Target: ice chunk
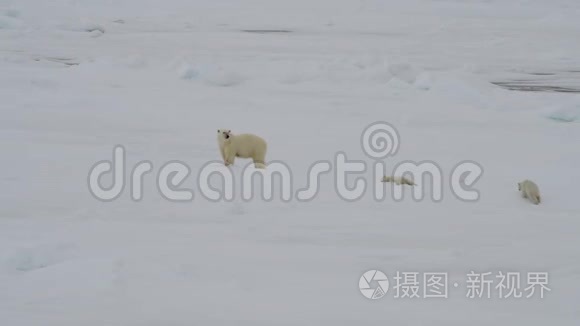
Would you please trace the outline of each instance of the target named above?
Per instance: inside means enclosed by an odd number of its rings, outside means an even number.
[[[551,110],[546,116],[549,119],[559,122],[574,122],[580,120],[580,103],[575,104],[567,105],[556,108]]]

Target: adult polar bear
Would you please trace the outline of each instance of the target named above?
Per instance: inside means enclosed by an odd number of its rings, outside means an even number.
[[[252,158],[254,163],[255,168],[265,169],[265,157],[267,149],[267,144],[265,140],[258,136],[251,134],[247,134],[233,135],[230,129],[218,129],[218,143],[222,157],[226,166],[233,165],[235,157],[246,158]]]

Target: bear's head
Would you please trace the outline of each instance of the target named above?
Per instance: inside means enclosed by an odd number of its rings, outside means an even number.
[[[229,139],[231,135],[232,135],[231,130],[227,129],[218,129],[218,134],[219,136],[224,138],[225,139]]]

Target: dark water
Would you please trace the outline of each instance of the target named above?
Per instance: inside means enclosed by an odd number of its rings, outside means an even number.
[[[564,71],[530,72],[526,74],[528,77],[508,80],[494,81],[492,83],[503,88],[514,91],[537,92],[547,92],[570,93],[580,93],[580,70],[577,69]]]
[[[42,60],[49,61],[59,63],[68,66],[72,66],[79,65],[79,62],[75,61],[75,59],[74,58],[54,57],[41,57],[33,59],[36,61],[44,61]]]
[[[276,33],[289,33],[293,32],[291,30],[275,29],[270,30],[268,29],[252,29],[248,30],[242,30],[242,32],[253,33],[265,34]]]
[[[509,90],[519,91],[536,92],[549,92],[572,93],[580,93],[580,88],[565,87],[559,86],[546,85],[536,84],[530,84],[525,82],[517,81],[506,81],[504,82],[491,82],[494,84]]]

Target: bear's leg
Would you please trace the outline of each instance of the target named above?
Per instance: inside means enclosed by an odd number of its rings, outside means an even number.
[[[255,153],[254,156],[253,160],[255,167],[255,168],[259,168],[262,169],[266,168],[265,161],[265,153]]]
[[[266,167],[264,163],[265,162],[257,159],[253,159],[253,161],[255,168],[262,169],[264,169]]]
[[[225,153],[224,154],[224,149],[222,148],[220,148],[220,152],[222,159],[224,162],[225,164],[226,160]]]
[[[227,166],[232,165],[234,164],[235,156],[236,153],[231,150],[227,149],[224,151],[225,157],[225,165]]]

